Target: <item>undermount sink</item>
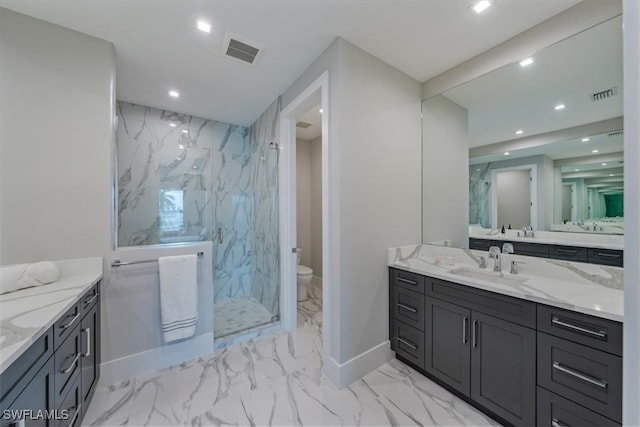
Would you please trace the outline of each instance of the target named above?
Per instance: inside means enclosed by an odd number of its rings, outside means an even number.
[[[519,285],[527,281],[528,277],[520,277],[512,275],[506,275],[502,272],[496,272],[489,270],[481,270],[477,268],[461,267],[449,271],[449,273],[470,278],[489,281],[492,282],[507,285]]]

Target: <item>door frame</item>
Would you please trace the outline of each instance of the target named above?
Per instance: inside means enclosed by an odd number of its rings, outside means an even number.
[[[330,258],[339,253],[338,240],[330,238],[335,227],[330,217],[332,189],[329,178],[330,164],[329,123],[330,111],[329,88],[329,72],[327,69],[280,112],[280,128],[282,156],[279,171],[280,205],[280,247],[281,291],[280,296],[282,319],[282,328],[286,331],[293,331],[297,326],[297,255],[294,251],[297,246],[296,189],[296,117],[317,104],[319,98],[322,111],[321,159],[322,189],[322,251],[323,255],[322,268],[322,341],[324,366],[329,362],[330,346],[329,334],[331,322],[331,296],[333,288],[337,282],[333,280],[335,272]]]

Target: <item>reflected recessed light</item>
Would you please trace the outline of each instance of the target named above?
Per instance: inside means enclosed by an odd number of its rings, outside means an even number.
[[[577,172],[581,171],[578,169],[573,170],[576,172]]]
[[[179,92],[174,90],[170,90],[168,93],[170,97],[178,98],[180,96]]]
[[[615,175],[613,174],[609,174],[610,177],[613,177]]]
[[[505,157],[506,156],[510,155],[510,152],[504,152]]]
[[[477,2],[473,5],[473,9],[477,15],[481,13],[491,6],[491,1],[487,0],[482,0]]]
[[[607,165],[607,163],[603,163],[600,165],[605,166]]]
[[[319,111],[319,113],[323,113],[323,109],[319,109],[318,113]]]
[[[523,60],[519,63],[521,67],[525,67],[532,64],[534,62],[533,58],[530,57]]]
[[[477,171],[481,171],[481,169],[477,169]]]
[[[524,131],[522,130],[518,130],[514,132],[516,135],[520,135],[524,133]]]
[[[193,169],[197,169],[198,168],[195,164],[193,167]]]
[[[584,142],[589,142],[590,140],[590,138],[586,137],[584,138],[582,138],[581,141]]]
[[[187,134],[188,134],[188,130],[184,129],[183,128],[182,133]]]
[[[170,123],[169,126],[174,127],[178,126],[174,123]]]
[[[205,21],[199,20],[197,23],[197,28],[202,31],[208,33],[210,33],[211,29],[211,25]]]
[[[184,149],[185,147],[185,145],[183,144],[179,144],[178,147],[180,149]]]
[[[591,153],[595,154],[599,152],[599,150],[595,149],[591,151],[593,152]]]
[[[561,110],[565,108],[566,107],[565,104],[559,104],[554,107],[555,110]]]

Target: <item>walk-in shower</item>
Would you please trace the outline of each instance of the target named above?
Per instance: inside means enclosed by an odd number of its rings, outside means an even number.
[[[119,247],[126,247],[206,241],[212,241],[212,272],[213,300],[210,305],[213,312],[215,339],[276,322],[280,319],[278,200],[278,150],[269,149],[276,136],[279,106],[276,101],[251,127],[238,126],[118,101],[117,152],[117,241]]]

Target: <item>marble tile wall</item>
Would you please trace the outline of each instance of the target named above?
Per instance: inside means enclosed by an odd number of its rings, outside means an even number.
[[[118,243],[119,247],[206,240],[213,240],[215,300],[251,295],[251,261],[250,232],[252,228],[253,205],[250,133],[249,128],[151,108],[119,101],[117,105],[118,120],[117,135],[118,179]],[[184,202],[182,226],[180,230],[168,231],[161,230],[160,206],[161,190],[182,190]],[[218,229],[222,237],[222,243],[218,239]]]
[[[486,164],[471,165],[469,171],[469,224],[479,225],[486,228],[491,227],[490,196],[491,184],[491,178],[490,174],[491,168],[491,163],[484,163]]]
[[[280,98],[278,98],[251,127],[251,184],[253,192],[253,208],[254,216],[252,224],[251,252],[254,258],[251,267],[251,294],[274,315],[279,315],[279,223],[278,170],[279,150],[272,148],[271,143],[279,143],[279,126]]]

